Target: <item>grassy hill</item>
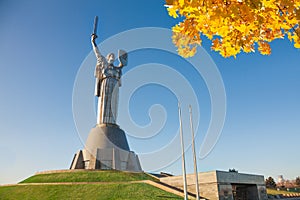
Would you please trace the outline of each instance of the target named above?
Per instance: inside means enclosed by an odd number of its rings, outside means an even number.
[[[43,183],[64,182],[121,182],[132,181],[147,180],[151,180],[156,181],[156,179],[144,173],[136,173],[126,172],[111,170],[97,170],[95,171],[87,171],[65,172],[57,173],[45,174],[41,174],[35,175],[26,179],[19,183]]]
[[[170,193],[164,191],[153,186],[137,181],[144,180],[154,180],[156,179],[144,173],[131,173],[115,171],[81,171],[77,172],[58,173],[48,174],[43,174],[35,175],[21,182],[21,184],[10,186],[4,186],[0,187],[0,200],[7,200],[25,199],[36,200],[51,200],[62,199],[66,200],[71,199],[87,199],[91,200],[95,199],[104,200],[119,200],[117,199],[128,200],[134,199],[149,200],[176,199],[182,199],[182,198]]]
[[[61,199],[65,200],[72,199],[87,199],[91,200],[95,199],[102,200],[116,200],[120,199],[125,200],[137,199],[144,200],[151,200],[174,199],[182,199],[182,198],[159,189],[152,186],[144,183],[123,184],[117,183],[119,184],[105,184],[101,185],[93,184],[69,185],[26,185],[10,186],[0,187],[0,200],[16,200],[20,199],[37,200],[47,200],[54,199],[52,200]]]

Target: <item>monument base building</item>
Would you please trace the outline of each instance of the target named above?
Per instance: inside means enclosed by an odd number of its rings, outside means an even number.
[[[124,131],[120,129],[118,125],[114,124],[97,124],[90,132],[83,150],[79,150],[74,156],[70,169],[111,169],[124,171],[128,171],[141,172],[142,170],[139,160],[138,156],[134,152],[130,150]]]
[[[198,174],[199,186],[201,199],[218,200],[267,200],[266,186],[265,185],[264,176],[261,175],[245,174],[234,172],[214,171],[209,172],[203,172]],[[183,185],[182,176],[171,176],[169,177],[160,178],[160,181],[166,184],[182,189]],[[195,178],[194,174],[188,174],[187,179],[188,191],[192,193],[196,193],[195,182]]]

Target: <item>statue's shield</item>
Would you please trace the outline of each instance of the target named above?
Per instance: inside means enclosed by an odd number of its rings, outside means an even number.
[[[126,66],[128,62],[128,56],[127,52],[123,50],[119,50],[118,52],[119,62],[122,63],[123,66]]]

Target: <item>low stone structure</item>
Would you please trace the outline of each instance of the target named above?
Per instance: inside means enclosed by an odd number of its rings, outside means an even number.
[[[203,172],[198,174],[199,185],[200,191],[200,197],[211,200],[268,200],[267,196],[265,184],[263,175],[244,174],[235,172],[215,171],[210,172]],[[179,188],[183,189],[183,183],[182,176],[172,176],[170,177],[160,178],[160,181],[166,184]],[[188,174],[187,177],[188,191],[195,194],[195,178],[194,174]]]

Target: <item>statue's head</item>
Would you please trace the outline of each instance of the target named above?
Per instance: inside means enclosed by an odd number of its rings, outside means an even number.
[[[113,53],[109,53],[106,57],[108,64],[113,64],[113,63],[115,59],[115,55]]]

